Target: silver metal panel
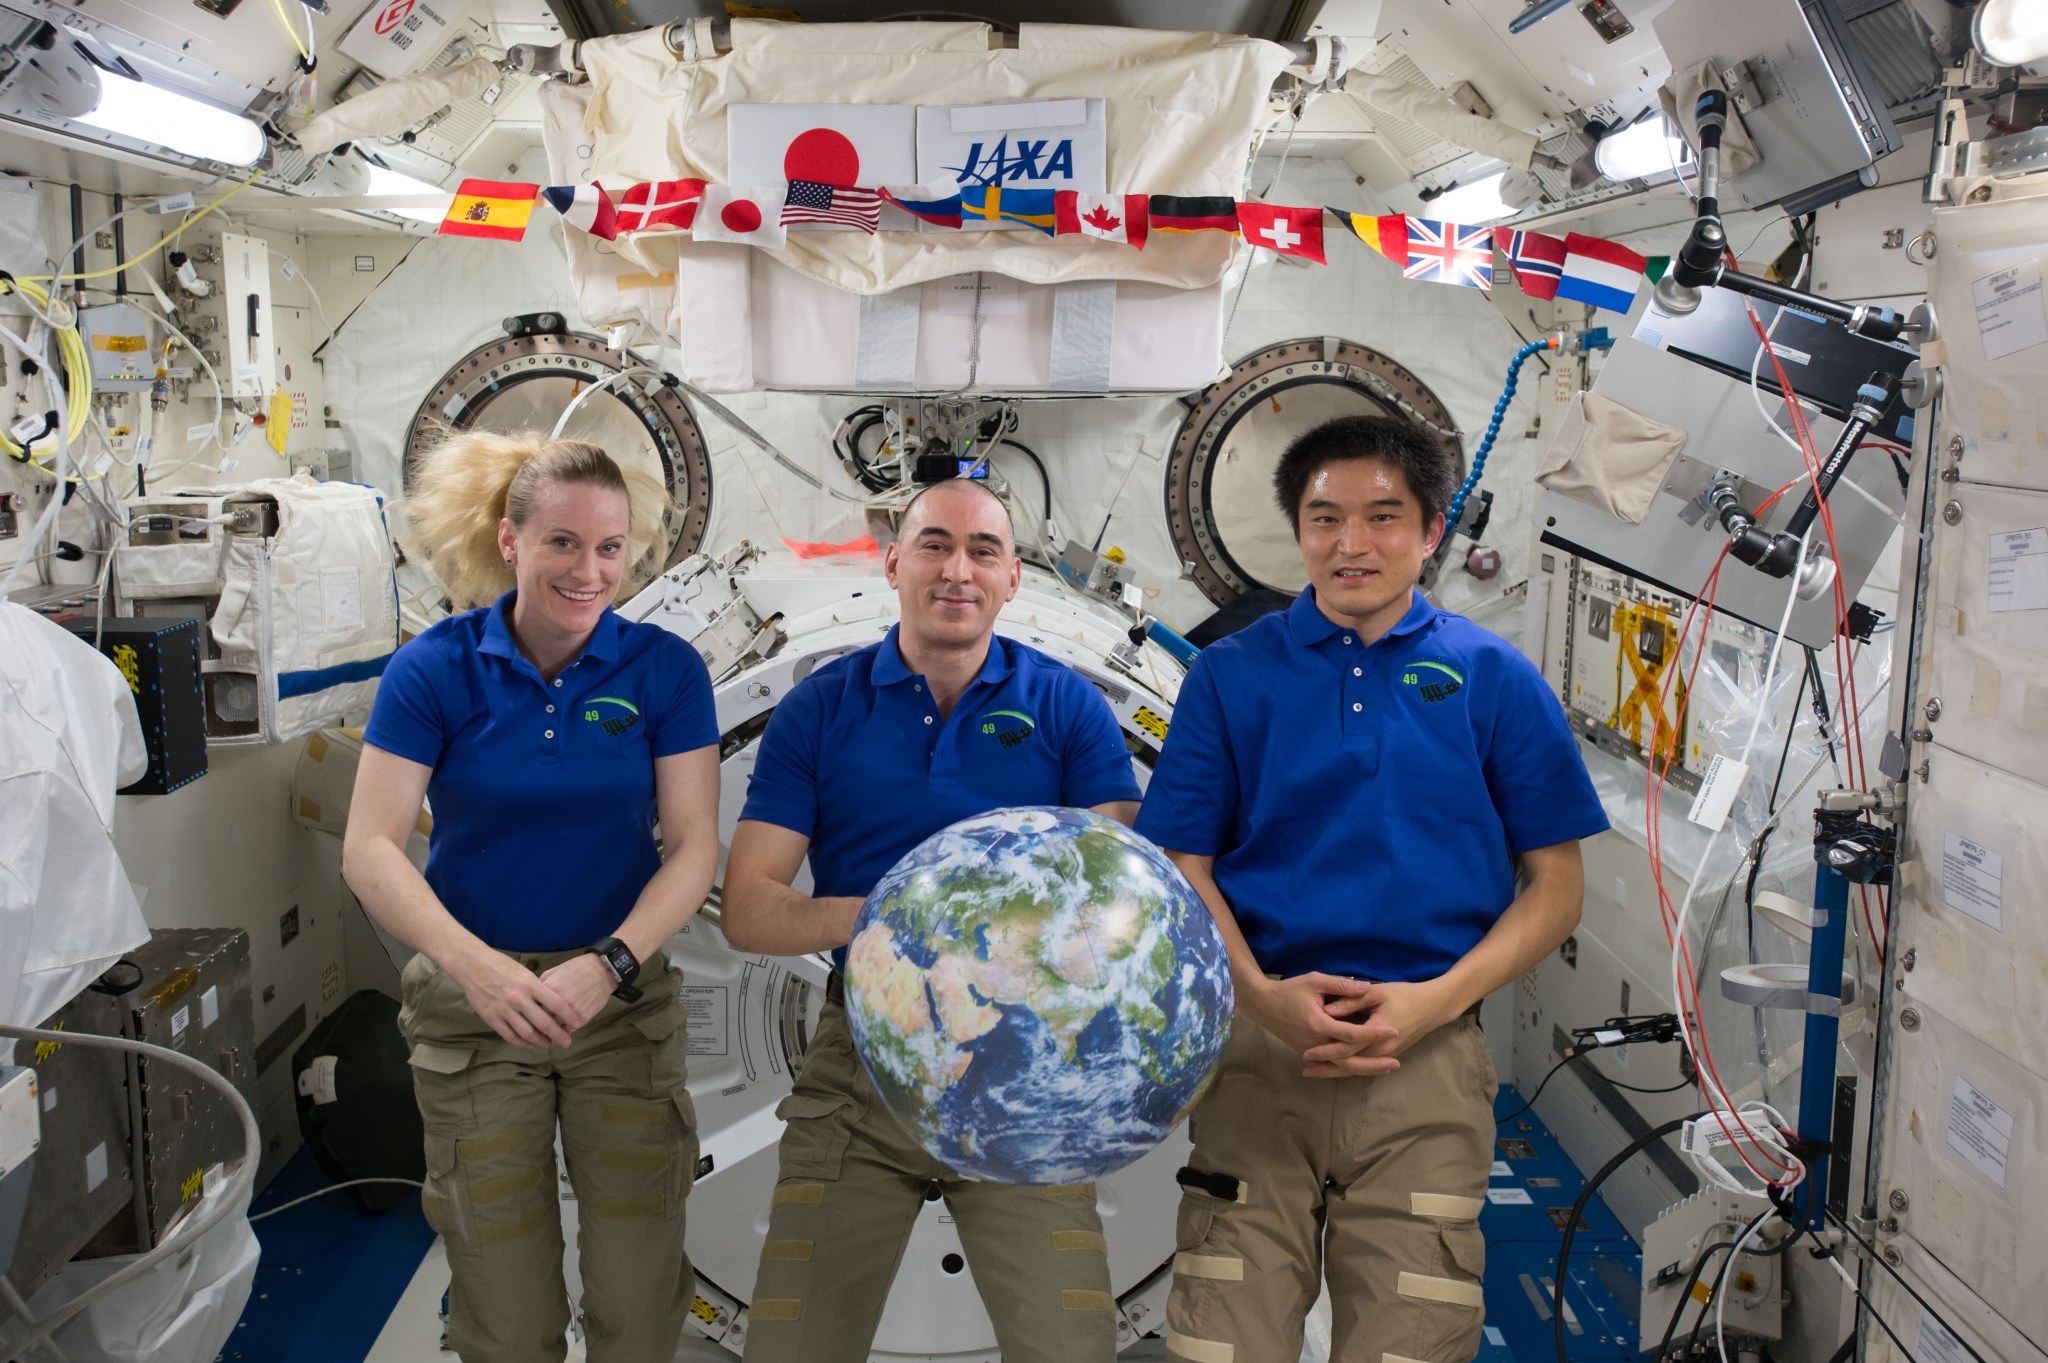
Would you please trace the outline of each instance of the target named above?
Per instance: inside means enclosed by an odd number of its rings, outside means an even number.
[[[25,1041],[17,1046],[17,1057],[34,1066],[41,1095],[41,1145],[33,1171],[27,1212],[7,1279],[26,1299],[128,1205],[132,1194],[129,1158],[125,1063],[119,1052],[48,1042],[31,1047]],[[119,1035],[121,1009],[114,997],[86,990],[39,1026],[43,1029],[95,1035]]]
[[[1557,493],[1543,492],[1536,508],[1540,538],[1688,596],[1699,592],[1727,538],[1709,517],[1693,525],[1680,517],[1698,463],[1733,472],[1760,488],[1773,489],[1805,475],[1801,456],[1766,427],[1745,384],[1629,337],[1617,341],[1592,390],[1638,412],[1687,431],[1688,443],[1643,523],[1634,526]],[[1894,520],[1852,489],[1839,486],[1830,500],[1846,593],[1852,600],[1891,536]],[[1730,560],[1720,576],[1716,609],[1772,630],[1781,616],[1790,584]],[[1843,481],[1853,481],[1896,516],[1904,502],[1893,471],[1881,451],[1864,450],[1851,463]],[[1792,640],[1818,649],[1833,639],[1834,601],[1831,591],[1794,607],[1787,633]],[[1796,509],[1801,490],[1794,487],[1761,520],[1766,531],[1781,529]],[[1833,419],[1814,414],[1809,426],[1822,458],[1842,428]],[[1765,409],[1782,416],[1782,400],[1765,395]]]

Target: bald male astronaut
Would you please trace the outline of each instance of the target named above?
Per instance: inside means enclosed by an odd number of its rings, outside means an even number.
[[[722,929],[737,950],[789,955],[831,948],[835,964],[824,1013],[792,1092],[777,1111],[786,1123],[766,1240],[749,1312],[747,1363],[865,1363],[906,1243],[926,1199],[945,1198],[1006,1363],[1110,1363],[1115,1353],[1115,1311],[1093,1183],[1044,1189],[966,1180],[925,1152],[882,1103],[853,1049],[840,975],[854,918],[873,885],[903,854],[948,824],[1010,805],[1077,805],[1129,823],[1139,795],[1128,752],[1108,703],[1090,682],[1057,661],[993,632],[996,617],[1022,579],[1005,505],[976,480],[933,484],[910,502],[884,563],[902,618],[880,642],[828,663],[796,686],[778,706],[767,730],[728,859]],[[808,856],[814,891],[804,895],[791,884]]]

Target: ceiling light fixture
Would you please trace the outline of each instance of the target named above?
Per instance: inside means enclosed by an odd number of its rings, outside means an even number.
[[[1503,171],[1466,184],[1455,185],[1425,200],[1421,212],[1430,219],[1467,225],[1480,225],[1510,216],[1528,204],[1512,202],[1517,186],[1506,183],[1508,172]]]
[[[97,106],[73,121],[144,143],[163,147],[190,157],[236,166],[252,166],[263,154],[265,142],[261,127],[246,117],[179,92],[104,70],[100,72],[101,93]]]
[[[1649,178],[1661,174],[1675,174],[1678,167],[1689,165],[1692,159],[1690,149],[1665,118],[1659,116],[1645,119],[1601,136],[1594,147],[1594,162],[1603,178],[1616,182]]]
[[[1972,39],[1979,53],[1992,64],[2007,67],[2023,66],[2048,57],[2048,7],[2039,0],[1983,0],[1972,19]]]
[[[369,178],[365,193],[371,196],[413,197],[434,196],[439,206],[398,205],[385,210],[398,216],[421,222],[438,223],[445,218],[454,196],[450,192],[417,177],[373,163],[368,163]]]

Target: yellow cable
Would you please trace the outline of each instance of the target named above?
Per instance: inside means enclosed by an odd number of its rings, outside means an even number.
[[[19,282],[57,283],[84,281],[108,277],[139,265],[176,241],[181,235],[245,189],[263,172],[260,165],[230,190],[208,204],[149,249],[121,263],[99,270],[74,274],[25,276]]]
[[[77,443],[91,414],[92,381],[90,359],[76,325],[76,313],[70,326],[55,330],[59,350],[67,375],[66,437],[69,442]],[[0,279],[0,294],[11,289],[24,295],[35,308],[48,315],[52,307],[51,294],[26,279]],[[54,476],[54,469],[28,457],[27,447],[0,432],[0,452],[32,464],[39,469]]]
[[[274,11],[302,59],[310,62],[312,55],[291,24],[283,5],[283,0],[271,0]]]

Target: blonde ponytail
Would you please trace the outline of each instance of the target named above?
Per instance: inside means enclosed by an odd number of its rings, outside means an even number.
[[[409,556],[439,577],[456,611],[490,603],[514,587],[514,571],[504,560],[497,543],[500,520],[509,518],[516,528],[526,523],[540,489],[553,482],[595,486],[623,493],[629,504],[628,565],[616,599],[623,600],[658,573],[672,501],[659,480],[638,469],[626,469],[595,445],[573,440],[549,440],[539,432],[497,433],[473,430],[450,433],[421,463],[410,493],[399,506],[399,539]]]

